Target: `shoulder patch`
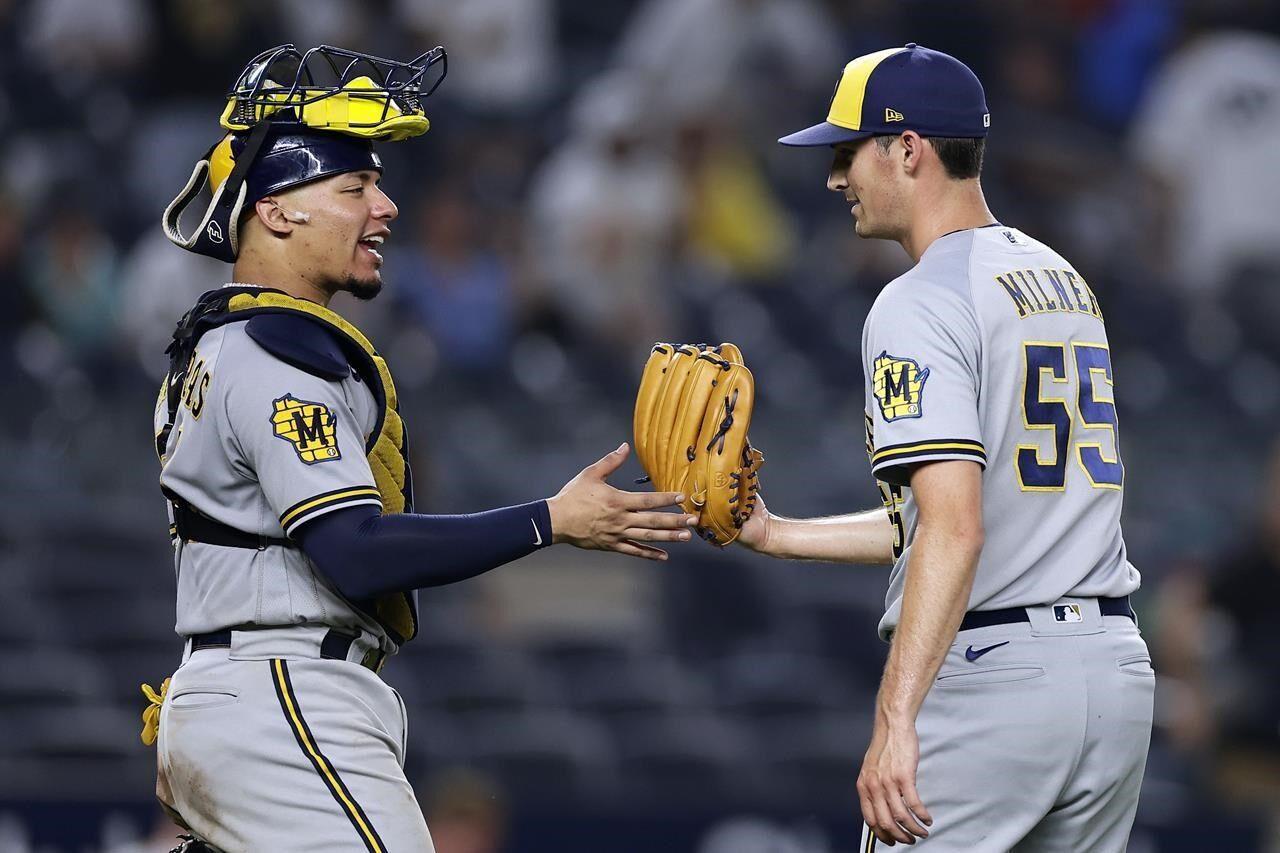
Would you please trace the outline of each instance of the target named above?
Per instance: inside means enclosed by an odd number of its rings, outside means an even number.
[[[298,399],[289,394],[274,400],[270,421],[276,437],[289,442],[302,462],[309,465],[342,458],[338,444],[335,415],[327,405]]]
[[[309,373],[331,381],[342,380],[351,374],[348,359],[337,340],[320,324],[303,316],[281,313],[265,313],[252,317],[246,324],[246,333],[257,343],[280,360]]]
[[[875,358],[873,365],[873,390],[883,418],[887,422],[903,418],[917,418],[923,415],[923,390],[930,372],[928,367],[921,368],[915,359],[895,357],[884,351]]]

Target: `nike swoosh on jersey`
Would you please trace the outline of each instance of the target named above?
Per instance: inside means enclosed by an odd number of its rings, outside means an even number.
[[[537,546],[541,545],[543,541],[535,520],[531,518],[531,523],[535,532],[535,540],[534,545]]]
[[[1008,644],[1011,641],[1005,641],[987,647],[975,650],[972,645],[968,646],[965,652],[966,661],[974,662],[987,653],[995,649]]]

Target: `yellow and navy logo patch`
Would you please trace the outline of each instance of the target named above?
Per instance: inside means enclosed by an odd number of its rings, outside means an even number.
[[[894,357],[883,350],[875,359],[873,365],[873,393],[879,405],[882,417],[887,422],[903,418],[917,418],[923,415],[923,391],[930,372],[928,367],[922,368],[914,359]]]
[[[325,404],[301,400],[288,394],[273,401],[273,410],[271,418],[275,436],[291,443],[302,462],[308,465],[340,459],[341,455],[337,440],[336,421],[333,412]]]
[[[886,108],[884,119],[886,123],[893,122],[899,122],[904,120],[903,114],[891,108]]]

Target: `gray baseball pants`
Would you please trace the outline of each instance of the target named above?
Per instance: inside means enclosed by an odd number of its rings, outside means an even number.
[[[191,651],[172,679],[161,713],[157,748],[162,793],[167,785],[169,803],[199,837],[226,853],[245,851],[434,851],[425,820],[403,771],[407,716],[400,696],[375,673],[356,662],[319,658],[323,628],[296,627],[232,633],[231,647]],[[348,660],[357,662],[368,647],[355,643]]]
[[[921,749],[916,788],[934,820],[929,836],[913,845],[931,853],[950,851],[969,853],[1119,853],[1125,849],[1137,806],[1151,733],[1155,679],[1148,650],[1134,621],[1124,616],[1101,616],[1096,599],[1066,598],[1054,605],[1026,608],[1031,622],[990,626],[959,632],[921,709],[916,725]],[[864,826],[860,852],[887,850]]]

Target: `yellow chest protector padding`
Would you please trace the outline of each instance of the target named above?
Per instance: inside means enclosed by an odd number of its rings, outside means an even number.
[[[382,502],[384,515],[412,510],[411,481],[406,456],[406,439],[404,425],[398,411],[398,399],[393,379],[386,362],[369,341],[353,324],[325,307],[278,292],[265,290],[239,293],[230,298],[227,306],[229,323],[246,316],[274,312],[301,314],[321,323],[347,343],[344,349],[381,406],[379,419],[366,444],[366,453]],[[411,592],[382,595],[375,599],[375,616],[398,644],[413,638],[417,632],[416,609]]]

